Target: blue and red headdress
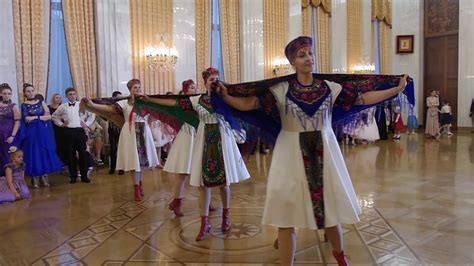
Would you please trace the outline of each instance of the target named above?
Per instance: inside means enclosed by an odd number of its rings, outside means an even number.
[[[313,41],[311,37],[305,36],[300,36],[288,43],[286,47],[285,48],[285,55],[290,63],[292,60],[297,51],[302,48],[306,46],[311,46],[313,45]]]
[[[210,67],[209,68],[202,72],[202,76],[205,83],[210,76],[216,74],[214,75],[219,75],[219,71],[216,68]]]
[[[194,81],[191,79],[189,79],[182,82],[182,93],[184,94],[188,94],[189,90],[189,88],[193,83],[194,85]]]

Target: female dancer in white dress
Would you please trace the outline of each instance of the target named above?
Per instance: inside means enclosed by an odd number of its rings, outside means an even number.
[[[190,125],[185,123],[181,128],[172,145],[163,170],[167,172],[176,174],[176,178],[174,188],[174,197],[172,201],[168,206],[169,209],[173,211],[176,216],[183,216],[182,209],[182,202],[184,187],[186,182],[189,178],[191,171],[191,166],[193,150],[195,140],[196,132],[195,128]],[[192,95],[196,94],[196,86],[193,80],[189,80],[183,81],[182,86],[181,95]]]
[[[312,50],[312,41],[310,37],[299,37],[288,44],[284,52],[296,71],[295,79],[278,83],[269,88],[272,95],[281,120],[281,129],[276,142],[268,179],[267,194],[262,224],[278,226],[278,243],[282,265],[292,265],[296,247],[295,228],[307,228],[314,229],[323,228],[333,248],[333,254],[339,265],[350,265],[348,258],[344,255],[342,238],[341,223],[353,224],[359,221],[360,208],[350,178],[331,125],[331,113],[333,104],[339,100],[338,95],[343,95],[341,84],[314,78],[312,73],[314,62]],[[368,105],[378,103],[403,91],[405,87],[406,75],[399,80],[399,85],[390,89],[356,94],[351,104]],[[237,97],[228,94],[228,89],[220,82],[218,89],[225,103],[240,111],[256,110],[263,102],[257,96]],[[310,116],[302,108],[313,108],[316,102],[320,107]]]
[[[119,170],[130,171],[134,185],[134,197],[135,201],[141,201],[144,194],[142,182],[143,174],[143,168],[149,167],[152,168],[158,165],[159,161],[154,144],[152,133],[148,124],[147,118],[141,117],[133,112],[133,107],[135,96],[142,94],[141,83],[138,79],[132,79],[126,84],[130,92],[130,96],[127,100],[118,101],[116,105],[107,105],[97,104],[87,99],[83,100],[92,111],[96,110],[100,112],[109,113],[117,113],[115,108],[119,107],[124,117],[125,122],[122,128],[119,139],[116,169]]]
[[[250,177],[240,153],[233,134],[225,129],[224,125],[218,121],[217,116],[210,101],[210,91],[212,83],[218,80],[218,70],[213,68],[209,68],[202,74],[207,92],[206,94],[177,99],[163,98],[152,98],[145,95],[139,98],[145,102],[154,104],[158,109],[162,106],[178,108],[185,111],[194,110],[199,115],[199,124],[194,142],[194,147],[191,168],[190,185],[200,188],[201,226],[195,241],[200,241],[205,239],[210,231],[211,225],[208,220],[211,195],[211,187],[219,186],[223,207],[221,231],[229,231],[231,226],[229,215],[230,205],[230,190],[229,185],[233,183],[237,183]]]

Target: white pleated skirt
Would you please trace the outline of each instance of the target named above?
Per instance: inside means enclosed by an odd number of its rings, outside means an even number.
[[[286,131],[282,130],[278,136],[274,151],[268,179],[267,194],[262,223],[266,225],[271,225],[283,228],[295,227],[300,228],[318,229],[316,223],[300,145],[299,132]],[[359,221],[359,216],[361,212],[356,195],[336,138],[332,130],[329,128],[322,131],[324,150],[324,161],[323,178],[325,226],[330,227],[341,223],[352,224]]]
[[[193,153],[194,141],[195,143],[194,129],[192,131],[188,131],[183,127],[177,135],[172,145],[165,164],[163,170],[170,173],[185,174],[191,174],[191,166]]]
[[[130,125],[127,120],[124,124],[120,134],[118,146],[116,170],[132,171],[133,170],[139,172],[141,171],[141,169],[137,147],[136,137],[135,132],[135,128],[134,123],[130,129]],[[156,167],[159,163],[159,161],[153,139],[152,133],[149,126],[145,123],[144,131],[145,147],[146,155],[149,163],[148,168]]]

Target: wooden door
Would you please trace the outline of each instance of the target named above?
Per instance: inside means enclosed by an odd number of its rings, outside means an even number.
[[[440,94],[440,105],[442,105],[442,101],[445,100],[449,101],[452,107],[453,117],[453,126],[457,124],[456,114],[457,116],[458,86],[458,35],[443,36],[425,39],[425,52],[424,56],[425,60],[424,75],[424,99],[429,96],[431,90],[439,90]],[[424,114],[426,119],[426,101],[424,101]]]
[[[424,42],[425,46],[424,53],[424,99],[429,96],[431,90],[440,90],[440,105],[444,99],[449,101],[453,112],[453,126],[456,127],[457,123],[458,80],[458,39],[459,17],[459,4],[458,0],[425,0],[424,29]],[[424,114],[423,121],[426,121],[426,100],[424,100]]]

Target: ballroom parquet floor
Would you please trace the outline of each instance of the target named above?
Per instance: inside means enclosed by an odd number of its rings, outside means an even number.
[[[277,234],[275,228],[260,226],[265,196],[266,176],[272,156],[255,155],[247,166],[253,177],[247,182],[231,186],[232,193],[231,216],[233,227],[227,235],[219,231],[221,208],[211,214],[212,232],[207,240],[200,242],[193,241],[199,228],[198,189],[187,186],[184,207],[185,216],[177,219],[166,207],[171,197],[172,176],[158,170],[145,172],[145,201],[138,203],[133,202],[131,180],[128,176],[110,176],[105,168],[94,171],[92,184],[68,184],[65,175],[51,176],[52,188],[34,191],[32,200],[0,205],[0,265],[266,265],[278,265],[278,252],[271,246]],[[409,136],[403,135],[401,142],[381,141],[371,145],[341,146],[363,211],[360,224],[344,226],[345,250],[355,265],[469,264],[474,263],[474,161],[474,135],[464,131],[449,139],[444,137],[438,141],[425,139],[423,135]],[[328,243],[323,243],[321,233],[299,229],[295,265],[335,265]],[[220,199],[216,188],[213,195],[214,206],[220,207]]]

